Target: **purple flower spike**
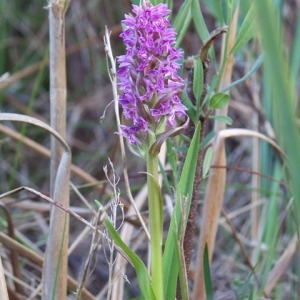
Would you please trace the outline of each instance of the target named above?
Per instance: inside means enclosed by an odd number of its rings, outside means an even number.
[[[174,134],[174,128],[184,122],[187,118],[185,111],[187,109],[181,104],[180,97],[183,87],[183,79],[176,73],[181,66],[176,62],[182,58],[182,51],[175,49],[176,33],[172,27],[167,17],[171,13],[166,4],[159,4],[153,7],[148,0],[144,0],[139,6],[133,5],[133,15],[125,15],[125,19],[122,23],[124,27],[123,31],[120,36],[123,40],[126,47],[126,54],[117,57],[119,68],[117,73],[119,81],[119,87],[122,93],[120,99],[120,103],[123,109],[124,120],[121,129],[122,135],[128,139],[131,144],[138,146],[144,143],[149,143],[149,136],[156,137],[167,132],[171,129]]]

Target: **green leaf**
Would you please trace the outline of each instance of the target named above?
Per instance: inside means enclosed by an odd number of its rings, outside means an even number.
[[[232,55],[242,48],[254,35],[255,34],[254,27],[254,21],[255,19],[253,5],[251,5],[246,16],[245,17],[237,36],[235,44],[231,51],[229,55]]]
[[[192,5],[192,16],[195,26],[197,32],[201,40],[204,41],[208,39],[210,35],[205,22],[200,6],[200,1],[198,0],[193,0]]]
[[[200,1],[198,0],[193,0],[191,9],[192,17],[196,30],[202,42],[206,41],[210,38],[210,34],[205,22],[200,5]],[[217,63],[216,62],[216,59],[215,54],[212,46],[209,50],[209,56],[213,64]]]
[[[196,112],[195,108],[193,104],[187,95],[186,92],[184,92],[181,97],[182,104],[186,107],[188,108],[187,113],[189,117],[192,121],[193,123],[197,123],[198,120],[196,118]]]
[[[186,212],[189,213],[192,191],[193,193],[193,184],[195,176],[196,166],[195,162],[198,156],[200,139],[200,123],[198,123],[186,157],[178,185],[176,193],[177,196],[176,203],[171,219],[170,227],[169,228],[163,255],[163,274],[165,281],[165,299],[175,299],[178,275],[180,264],[176,258],[176,251],[173,246],[178,242],[177,238],[179,237],[182,224],[182,202],[185,201],[187,205]]]
[[[156,300],[151,284],[151,280],[148,273],[147,269],[141,259],[123,242],[118,233],[113,226],[109,218],[107,217],[105,221],[105,224],[108,231],[114,241],[124,252],[127,255],[131,262],[134,267],[137,274],[137,278],[139,286],[144,297],[146,299]]]
[[[293,44],[291,51],[291,64],[290,62],[292,77],[296,82],[297,80],[300,69],[300,57],[299,53],[300,49],[300,14],[298,13],[297,23],[295,29],[296,27]]]
[[[284,172],[285,167],[284,167],[277,161],[274,166],[274,171],[273,176],[274,180],[271,184],[269,192],[270,192],[270,196],[268,202],[268,206],[264,223],[262,227],[264,231],[263,233],[261,242],[269,248],[268,255],[266,258],[262,260],[263,264],[262,265],[261,279],[262,287],[265,287],[267,283],[268,275],[269,274],[275,260],[277,260],[277,255],[276,250],[278,247],[279,239],[273,237],[278,237],[280,234],[280,223],[278,202],[278,198],[280,186],[279,181],[283,180]]]
[[[212,131],[208,133],[201,142],[200,145],[200,149],[202,149],[214,138],[216,134],[215,131]]]
[[[232,125],[233,121],[230,117],[223,115],[219,115],[217,116],[212,116],[211,119],[218,120],[216,121],[222,122],[228,125]]]
[[[206,99],[205,103],[206,105],[209,100],[210,100],[210,96],[214,94],[214,91],[216,91],[218,84],[219,78],[219,74],[215,74],[215,76],[214,74],[211,80],[211,84],[210,82],[209,88],[208,90]]]
[[[214,148],[210,147],[206,150],[204,159],[203,163],[202,174],[202,178],[205,178],[207,175],[210,169],[213,157],[213,149]]]
[[[180,8],[178,13],[174,21],[173,25],[177,33],[177,37],[176,46],[177,48],[179,46],[186,32],[188,27],[190,24],[192,18],[191,9],[192,0],[185,0],[185,1]]]
[[[207,300],[213,300],[213,291],[211,279],[210,268],[208,251],[207,243],[205,246],[203,260],[204,273],[205,285],[206,294]]]
[[[228,103],[230,99],[229,95],[224,93],[217,93],[211,98],[209,106],[213,109],[221,109],[225,107]]]
[[[173,0],[165,0],[164,3],[166,3],[169,9],[172,10],[173,6]]]
[[[174,238],[178,241],[174,246],[175,250],[175,259],[179,264],[179,270],[181,270],[179,273],[179,279],[181,296],[181,300],[188,300],[188,289],[187,274],[185,268],[185,257],[183,252],[183,248],[181,247],[181,243],[183,239],[182,234],[184,234],[184,232],[181,232],[181,236],[179,238],[178,236]]]
[[[201,61],[198,57],[198,59],[194,59],[194,64],[193,88],[193,92],[197,102],[197,107],[201,106],[199,104],[199,102],[202,94],[203,86],[203,66]]]
[[[229,2],[231,1],[225,0],[221,0],[221,4],[223,15],[223,21],[226,25],[227,24],[229,23],[228,18],[229,20],[228,15],[228,6],[230,5]]]

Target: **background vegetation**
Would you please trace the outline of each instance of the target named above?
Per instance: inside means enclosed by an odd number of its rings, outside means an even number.
[[[205,202],[218,197],[222,207],[221,217],[216,213],[212,216],[219,225],[211,266],[213,299],[299,299],[299,278],[298,239],[300,219],[300,196],[299,173],[300,162],[299,117],[299,96],[300,32],[299,0],[250,1],[168,1],[173,7],[172,21],[178,32],[178,46],[184,49],[185,57],[197,54],[210,32],[225,25],[236,32],[232,46],[228,47],[230,31],[214,41],[214,52],[210,53],[211,62],[208,83],[221,91],[241,79],[241,83],[231,86],[228,115],[233,121],[229,127],[237,131],[224,131],[220,137],[226,148],[226,160],[220,164],[213,161],[209,175],[201,181],[196,233],[194,239],[193,250],[198,247]],[[105,26],[109,27],[114,55],[122,54],[124,49],[119,36],[121,29],[120,21],[131,9],[130,1],[90,0],[86,1],[72,0],[67,11],[65,24],[68,98],[67,107],[67,140],[72,152],[70,209],[91,224],[95,221],[96,199],[105,207],[110,205],[117,184],[124,209],[124,220],[119,205],[116,220],[119,225],[131,224],[125,240],[143,259],[148,255],[146,237],[126,195],[117,129],[114,115],[112,90],[108,75],[103,39]],[[6,0],[0,2],[0,113],[21,113],[50,124],[49,77],[49,32],[47,2]],[[50,203],[38,195],[23,191],[1,198],[0,221],[1,230],[0,251],[3,267],[0,271],[4,275],[11,299],[41,299],[42,262],[49,228]],[[0,195],[22,186],[30,187],[46,196],[50,195],[49,157],[50,137],[48,132],[34,126],[7,121],[0,123]],[[82,299],[106,299],[108,292],[112,265],[109,257],[111,249],[105,238],[96,236],[80,218],[70,215],[69,274],[80,283],[86,258],[92,259],[85,287],[89,292],[83,293]],[[142,215],[147,222],[144,186],[145,180],[144,163],[127,151],[127,165],[132,192]],[[164,165],[165,174],[163,190],[166,201],[165,225],[171,220],[168,211],[173,199],[172,154],[171,150]],[[129,264],[126,270],[124,300],[138,297],[139,291],[134,270]],[[221,186],[208,186],[209,177],[217,176],[220,170],[226,171],[224,194]],[[192,253],[189,284],[192,291],[197,271],[197,250]],[[207,132],[219,130],[211,119]],[[68,297],[73,300],[77,285],[76,281]],[[226,79],[226,67],[232,65],[232,75]],[[215,145],[213,152],[218,158],[221,150]],[[262,137],[274,141],[277,148],[268,141],[262,141]],[[213,194],[215,189],[222,191],[217,196]]]

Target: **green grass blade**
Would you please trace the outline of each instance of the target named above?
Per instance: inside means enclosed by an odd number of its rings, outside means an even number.
[[[203,163],[202,172],[202,178],[205,178],[209,173],[211,166],[211,165],[213,158],[214,152],[212,147],[210,147],[206,150]]]
[[[141,259],[124,243],[108,218],[106,218],[105,223],[107,229],[114,241],[124,252],[129,258],[135,269],[137,276],[138,283],[142,293],[145,298],[151,300],[155,300],[155,296],[151,285],[151,280],[148,273],[147,269]]]
[[[194,68],[193,87],[193,92],[196,98],[197,102],[200,100],[202,94],[203,86],[203,67],[202,63],[199,58],[194,60]],[[200,103],[197,103],[197,106],[200,106]]]
[[[292,191],[295,199],[294,203],[295,213],[297,217],[298,228],[300,228],[300,187],[299,183],[300,147],[300,138],[296,123],[294,114],[295,110],[295,102],[297,98],[295,94],[295,88],[291,78],[290,73],[283,48],[282,34],[276,12],[270,1],[261,1],[255,0],[255,9],[257,20],[259,26],[262,39],[262,44],[265,51],[265,70],[273,92],[273,103],[274,107],[273,111],[274,115],[273,120],[279,138],[279,142],[286,151],[292,184]]]
[[[159,3],[164,1],[156,0],[151,0],[151,2],[153,5],[157,5]]]
[[[229,7],[228,0],[221,0],[221,4],[223,21],[225,24],[228,24],[229,14],[228,9]]]
[[[206,294],[207,300],[213,300],[213,291],[211,278],[210,267],[208,251],[208,248],[206,244],[205,246],[203,260],[204,273],[205,285]]]
[[[186,32],[188,27],[190,24],[192,18],[192,14],[191,9],[192,0],[185,0],[185,1],[180,8],[178,13],[174,21],[173,25],[178,35],[177,36],[176,46],[177,48],[180,44]]]
[[[300,15],[298,12],[298,17],[297,21],[296,30],[294,41],[291,53],[291,64],[290,62],[291,68],[292,78],[296,81],[299,75],[300,65],[300,57],[299,53],[300,49]]]
[[[263,239],[262,240],[263,244],[267,246],[268,251],[267,254],[262,253],[261,257],[265,260],[261,266],[261,293],[263,292],[266,283],[268,279],[268,276],[272,266],[276,260],[276,252],[280,227],[280,220],[278,206],[279,187],[279,182],[282,178],[282,169],[281,165],[277,162],[274,168],[274,174],[273,176],[275,180],[272,183],[270,190],[271,194],[268,203],[268,209],[267,214],[265,219]]]
[[[178,243],[178,238],[180,234],[182,219],[182,202],[187,199],[187,207],[186,212],[189,213],[189,210],[193,188],[193,183],[195,175],[196,167],[195,161],[197,161],[200,139],[200,123],[198,123],[186,157],[181,176],[178,184],[177,193],[177,201],[172,216],[163,256],[163,273],[165,281],[165,299],[175,299],[176,290],[179,268],[179,263],[176,259],[176,252],[173,246]]]
[[[254,29],[254,19],[255,21],[254,15],[254,11],[253,6],[252,4],[248,11],[247,15],[246,15],[238,33],[235,44],[231,51],[229,55],[232,55],[238,51],[244,46],[245,46],[248,41],[252,38],[253,38],[255,32]]]
[[[190,196],[193,190],[193,181],[196,168],[196,164],[194,162],[196,161],[198,154],[200,139],[200,133],[201,125],[202,124],[198,123],[192,140],[190,146],[188,150],[186,159],[183,168],[179,182],[178,187],[178,195],[181,196],[185,197],[186,196]]]
[[[206,25],[200,6],[200,1],[196,0],[193,0],[192,5],[192,17],[198,34],[201,40],[204,41],[208,39],[209,37],[209,32]]]
[[[169,9],[171,9],[172,11],[173,7],[173,0],[168,0],[164,1],[167,5]]]
[[[176,261],[180,262],[179,269],[179,270],[183,270],[179,272],[179,278],[180,286],[181,300],[187,300],[189,299],[188,294],[188,285],[187,274],[185,268],[185,259],[182,247],[180,247],[180,241],[178,241],[178,243],[174,245],[176,252]],[[177,240],[179,240],[178,238],[177,236]]]

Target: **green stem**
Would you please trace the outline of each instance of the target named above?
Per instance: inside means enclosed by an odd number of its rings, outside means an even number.
[[[163,286],[162,265],[162,228],[163,230],[162,221],[162,199],[161,192],[160,188],[158,184],[158,159],[157,155],[148,154],[147,159],[147,173],[148,195],[149,217],[150,228],[151,250],[151,268],[152,282],[153,290],[155,294],[157,300],[163,300],[164,298]]]

